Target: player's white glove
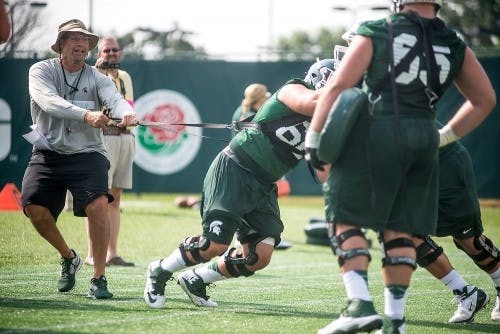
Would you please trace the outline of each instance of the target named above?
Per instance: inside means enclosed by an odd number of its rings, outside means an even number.
[[[321,171],[325,171],[324,170],[323,166],[327,163],[320,160],[317,154],[317,150],[319,145],[320,134],[310,129],[306,132],[305,143],[305,159],[312,167]]]

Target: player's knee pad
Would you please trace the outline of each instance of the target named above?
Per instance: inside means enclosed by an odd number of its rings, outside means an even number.
[[[356,228],[357,229],[351,229],[332,237],[331,240],[331,247],[333,252],[338,258],[339,267],[345,263],[345,260],[353,258],[359,256],[364,256],[368,257],[368,261],[371,261],[371,256],[367,248],[357,248],[346,250],[341,248],[342,244],[349,238],[357,236],[361,237],[366,240],[366,238],[364,234],[361,230]]]
[[[409,256],[389,256],[387,252],[389,250],[397,248],[411,248],[415,249],[414,243],[411,239],[403,237],[394,239],[387,242],[384,241],[382,236],[379,232],[379,241],[381,246],[382,252],[382,266],[384,267],[390,265],[406,265],[410,266],[414,269],[416,269],[416,263],[415,259]]]
[[[247,269],[246,265],[251,265],[256,263],[258,258],[257,254],[250,256],[250,255],[244,258],[242,254],[235,249],[237,248],[230,248],[226,253],[224,257],[224,262],[227,270],[229,274],[233,277],[238,277],[243,276],[247,277],[252,275],[256,272]],[[253,262],[252,264],[247,261]]]
[[[416,261],[419,266],[424,268],[435,262],[438,257],[443,253],[443,248],[436,244],[429,236],[425,236],[423,239],[424,242],[417,247],[416,248],[416,256],[417,260]]]
[[[257,245],[262,242],[271,246],[275,246],[277,240],[273,237],[262,236],[256,233],[251,233],[241,238],[240,243],[248,245],[248,254],[246,258],[246,265],[253,265],[257,263],[259,259],[258,255],[256,251]]]
[[[200,254],[200,250],[204,251],[208,249],[210,245],[210,240],[203,238],[199,235],[197,236],[189,237],[184,240],[180,243],[179,248],[181,255],[187,266],[192,266],[201,263],[207,262],[209,259],[202,258]],[[188,251],[196,262],[192,262],[192,261],[188,259],[187,255]]]
[[[488,271],[496,267],[497,264],[500,260],[500,256],[498,248],[494,245],[492,241],[484,235],[478,237],[474,237],[473,243],[475,248],[481,252],[475,255],[467,253],[459,243],[454,239],[453,240],[457,248],[463,250],[475,263],[479,268],[485,271]],[[484,264],[480,263],[489,258],[492,258],[488,263]]]

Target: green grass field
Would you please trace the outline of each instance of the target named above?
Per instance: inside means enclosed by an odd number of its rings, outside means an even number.
[[[127,193],[124,199],[119,251],[123,257],[136,263],[134,268],[109,267],[107,271],[108,285],[115,296],[112,300],[98,301],[85,298],[92,272],[90,267],[84,266],[78,275],[78,283],[73,291],[63,294],[57,292],[56,283],[59,273],[59,255],[36,232],[21,212],[0,212],[0,333],[267,333],[314,333],[337,316],[346,303],[342,281],[336,260],[328,247],[305,244],[304,228],[312,217],[322,217],[322,199],[318,197],[301,197],[293,196],[280,199],[285,230],[283,238],[292,242],[294,246],[287,250],[277,250],[270,265],[250,278],[241,278],[219,282],[208,294],[219,303],[219,307],[208,309],[194,306],[176,283],[169,282],[166,289],[167,299],[166,308],[159,310],[149,308],[142,299],[147,266],[150,261],[167,256],[184,237],[200,233],[199,213],[195,210],[176,208],[173,203],[174,195],[146,194],[139,197]],[[500,333],[500,324],[490,321],[490,312],[494,302],[494,290],[491,280],[454,246],[450,238],[435,238],[444,248],[454,266],[472,284],[476,284],[487,291],[491,299],[487,308],[478,314],[474,324],[448,324],[447,320],[454,312],[456,305],[451,303],[452,295],[443,285],[420,268],[414,273],[406,312],[408,333]],[[84,258],[86,251],[86,235],[82,219],[64,211],[58,224],[70,245]],[[373,249],[369,276],[370,288],[377,309],[383,314],[383,289],[380,271],[380,255],[378,249]],[[496,244],[500,244],[500,208],[483,207],[483,218],[487,234]]]

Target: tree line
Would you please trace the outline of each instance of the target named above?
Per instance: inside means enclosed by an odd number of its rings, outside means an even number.
[[[440,12],[440,17],[447,23],[450,28],[455,29],[469,46],[481,54],[500,56],[500,3],[496,0],[447,0],[444,7]],[[177,22],[173,22],[172,29],[165,31],[156,30],[150,27],[137,27],[117,38],[128,59],[148,59],[161,60],[186,59],[201,60],[212,59],[214,55],[209,55],[202,46],[197,46],[190,39],[196,32],[185,30]],[[318,31],[310,33],[304,30],[293,31],[287,35],[279,37],[273,45],[269,45],[261,52],[269,56],[265,59],[286,60],[310,60],[316,58],[332,57],[333,46],[337,44],[346,45],[341,36],[349,27],[341,29],[331,29],[327,27],[321,27]],[[0,57],[13,58],[33,57],[33,50],[29,50],[29,46],[21,50],[19,46],[29,44],[30,39],[36,38],[36,31],[40,21],[41,10],[34,10],[26,5],[26,0],[13,0],[8,3],[9,13],[13,23],[13,34],[8,42],[0,45]],[[47,45],[47,50],[35,56],[44,58],[52,56]]]

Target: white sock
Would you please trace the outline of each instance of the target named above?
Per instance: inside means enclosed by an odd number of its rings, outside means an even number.
[[[405,306],[408,295],[408,288],[401,286],[386,286],[384,289],[384,311],[385,315],[391,319],[403,319],[405,311]],[[394,295],[393,291],[398,293],[395,294]]]
[[[182,257],[179,249],[175,249],[167,258],[164,258],[161,262],[161,268],[168,271],[173,273],[179,270],[183,269],[187,267]]]
[[[462,291],[468,284],[458,272],[454,269],[452,269],[449,273],[439,280],[447,287],[448,287],[451,292],[455,291],[453,290],[458,290]]]
[[[226,279],[226,277],[221,274],[216,270],[217,266],[217,262],[215,261],[213,262],[200,268],[196,268],[196,274],[197,274],[202,278],[205,283],[210,283]]]
[[[500,269],[499,267],[496,271],[490,274],[489,275],[493,281],[496,287],[500,287]]]
[[[371,301],[372,299],[368,289],[367,273],[363,271],[358,271],[352,270],[343,274],[342,276],[346,292],[348,300],[357,299],[361,299],[367,301]]]

